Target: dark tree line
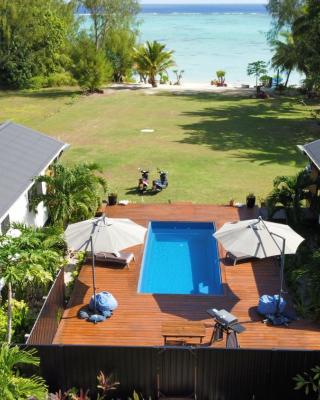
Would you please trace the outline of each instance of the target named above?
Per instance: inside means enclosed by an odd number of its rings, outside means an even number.
[[[102,83],[112,80],[119,81],[130,78],[133,62],[133,48],[136,44],[137,32],[137,15],[139,11],[138,0],[72,0],[67,2],[63,0],[9,0],[0,0],[0,87],[5,88],[35,88],[73,84],[77,83],[86,90],[94,91],[100,87]],[[84,29],[82,19],[77,12],[80,7],[84,7],[90,15],[90,29]]]
[[[305,85],[309,91],[314,90],[319,91],[320,87],[320,4],[319,0],[269,0],[267,8],[273,19],[273,27],[269,34],[269,39],[273,47],[274,53],[272,61],[273,66],[290,74],[293,69],[297,70],[304,73],[306,77]]]

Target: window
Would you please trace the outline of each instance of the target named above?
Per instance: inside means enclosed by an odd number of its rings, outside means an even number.
[[[37,195],[41,195],[44,194],[43,185],[45,184],[42,182],[38,182],[36,185],[36,191]]]
[[[7,233],[10,227],[10,220],[9,213],[2,221],[0,227],[1,232],[3,235]]]
[[[32,202],[34,198],[35,195],[41,195],[45,193],[44,190],[44,183],[42,182],[37,182],[39,183],[34,183],[30,189],[28,191],[27,195],[28,199],[29,211],[31,212],[33,207],[32,206]]]

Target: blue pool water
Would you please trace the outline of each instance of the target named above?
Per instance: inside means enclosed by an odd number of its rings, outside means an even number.
[[[222,295],[222,287],[218,252],[216,240],[212,235],[215,231],[215,227],[213,223],[199,222],[154,222],[150,222],[147,236],[140,275],[138,290],[141,293],[166,294]]]

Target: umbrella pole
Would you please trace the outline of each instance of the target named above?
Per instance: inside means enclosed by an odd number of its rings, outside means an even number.
[[[93,238],[91,234],[90,239],[91,246],[92,260],[92,271],[93,287],[94,305],[94,311],[96,314],[96,287],[95,270],[95,257],[93,243]]]
[[[264,221],[260,216],[259,219],[261,221],[279,249],[281,253],[280,254],[281,258],[280,265],[280,291],[276,309],[277,309],[277,314],[280,314],[280,309],[281,297],[283,293],[284,272],[285,256],[285,249],[286,241],[285,237],[282,236],[274,233],[270,231]],[[282,240],[282,246],[280,249],[280,247],[274,238],[274,235]]]
[[[281,257],[281,262],[280,279],[280,294],[284,293],[283,292],[283,288],[284,274],[285,256],[285,245],[286,241],[284,237],[283,239],[283,243]]]

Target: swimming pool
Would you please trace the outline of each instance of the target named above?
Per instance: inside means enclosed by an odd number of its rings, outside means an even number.
[[[138,290],[141,293],[166,294],[222,295],[222,287],[219,259],[216,240],[213,236],[215,229],[215,225],[211,222],[181,222],[153,221],[149,223],[147,236],[141,268]]]

